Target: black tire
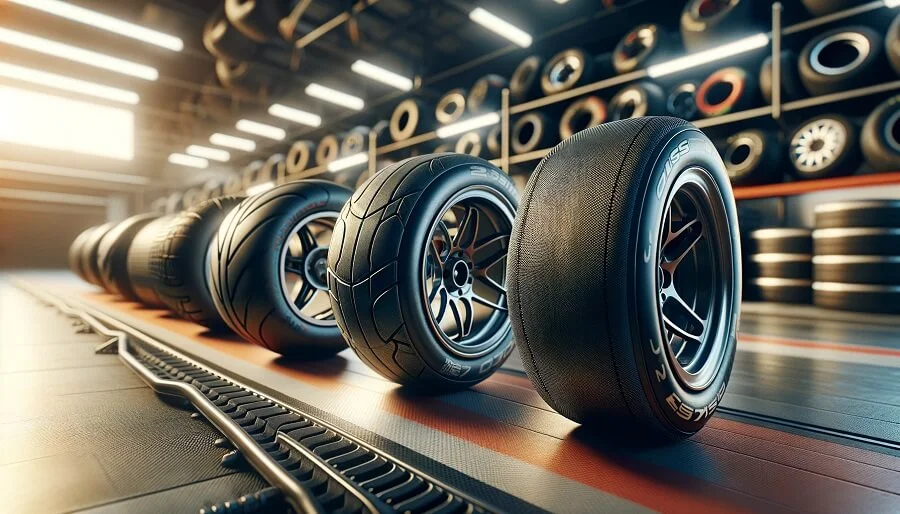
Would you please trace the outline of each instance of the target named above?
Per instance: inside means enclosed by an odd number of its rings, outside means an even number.
[[[887,228],[900,227],[900,200],[876,199],[872,200],[861,200],[829,203],[817,205],[814,210],[816,229],[836,228],[867,227],[872,228],[883,227]]]
[[[286,356],[307,359],[329,357],[346,347],[336,322],[326,319],[315,319],[301,308],[314,307],[313,296],[319,298],[315,305],[330,305],[327,295],[319,294],[324,286],[324,276],[313,279],[304,274],[297,295],[303,294],[303,306],[297,306],[288,298],[286,266],[295,250],[302,248],[311,261],[299,264],[297,270],[305,273],[307,264],[324,275],[324,255],[327,250],[308,228],[311,219],[333,222],[341,208],[352,196],[349,189],[322,180],[306,180],[285,184],[245,200],[225,217],[215,237],[211,252],[211,272],[212,296],[217,310],[224,321],[233,331],[247,340]],[[297,235],[298,230],[303,232],[305,240],[301,241]]]
[[[560,120],[559,127],[560,140],[564,140],[581,131],[591,127],[599,125],[605,122],[607,118],[607,103],[597,96],[588,96],[575,101],[566,108]]]
[[[571,420],[632,434],[641,430],[662,439],[680,439],[698,431],[714,412],[724,393],[735,353],[735,337],[741,297],[740,247],[735,205],[724,166],[710,140],[691,124],[676,118],[654,117],[610,123],[592,128],[556,146],[531,175],[516,222],[509,251],[508,277],[511,321],[524,366],[537,391],[549,405]],[[709,332],[689,335],[709,344],[709,354],[698,350],[699,374],[689,374],[687,365],[677,364],[662,329],[662,308],[671,315],[669,296],[677,294],[671,284],[656,286],[661,264],[671,263],[660,241],[682,244],[698,258],[685,261],[690,267],[710,256],[708,272],[694,274],[693,288],[710,288]],[[668,224],[670,209],[677,209],[684,227]],[[686,221],[692,205],[700,223]],[[670,231],[680,231],[681,236],[666,238]]]
[[[313,141],[301,140],[293,143],[286,157],[286,171],[288,175],[294,175],[305,171],[313,161],[314,156],[316,153],[316,145]]]
[[[163,307],[164,305],[157,292],[157,278],[151,265],[151,252],[157,241],[165,236],[169,224],[176,215],[166,215],[158,218],[145,225],[135,236],[128,250],[127,261],[127,272],[133,291],[140,302],[148,307]]]
[[[666,111],[669,115],[690,121],[696,118],[699,114],[697,109],[696,100],[696,92],[698,84],[692,81],[688,81],[679,84],[674,87],[669,94],[666,100]]]
[[[541,113],[537,112],[532,112],[520,116],[515,122],[512,127],[511,134],[511,150],[513,154],[522,154],[547,147],[553,138],[550,128],[550,123],[547,117]]]
[[[684,46],[690,52],[707,49],[724,41],[733,41],[751,33],[757,32],[760,26],[758,19],[751,0],[712,1],[706,0],[690,0],[685,6],[680,19],[680,28]]]
[[[92,226],[78,234],[70,246],[67,255],[67,260],[70,270],[83,280],[87,281],[87,277],[84,265],[84,260],[83,256],[85,249],[85,245],[90,238],[91,234],[97,227]]]
[[[279,80],[266,66],[254,61],[233,62],[225,59],[218,59],[215,65],[216,76],[219,82],[234,98],[253,101],[265,100],[274,96],[280,96],[278,84],[283,84],[284,80]]]
[[[460,137],[455,144],[454,149],[456,153],[468,155],[476,157],[480,156],[485,148],[482,138],[482,134],[476,130],[465,134]]]
[[[117,223],[112,222],[108,222],[94,229],[84,243],[81,254],[82,262],[81,266],[85,274],[85,280],[91,284],[98,286],[103,287],[100,271],[98,254],[99,250],[99,246],[102,239]]]
[[[215,329],[223,329],[225,325],[215,306],[212,296],[209,277],[211,273],[211,244],[225,216],[240,203],[243,198],[236,196],[227,196],[208,200],[175,216],[168,224],[164,233],[154,241],[150,251],[150,268],[154,276],[157,294],[161,302],[175,314],[190,321]]]
[[[807,93],[800,78],[798,70],[798,60],[796,54],[789,50],[783,50],[780,55],[781,89],[781,101],[786,102],[799,99],[805,97]],[[760,69],[759,80],[759,86],[762,96],[767,104],[772,103],[772,57],[768,56],[763,62]]]
[[[656,24],[651,23],[640,25],[628,32],[617,44],[613,52],[612,63],[617,73],[622,74],[644,68],[665,58],[671,51],[673,44],[669,35],[662,27]]]
[[[752,254],[747,262],[746,271],[750,277],[759,278],[776,278],[812,280],[812,256],[808,254]]]
[[[726,141],[722,149],[722,157],[732,185],[739,186],[775,183],[783,180],[781,164],[784,153],[779,143],[777,134],[759,130],[746,130],[730,136]]]
[[[900,285],[900,256],[842,255],[818,255],[813,258],[814,274],[815,280],[821,282],[832,282],[862,284]]]
[[[858,129],[850,119],[836,114],[828,114],[807,120],[792,133],[788,143],[789,157],[793,174],[799,179],[816,179],[850,175],[857,171],[863,161],[858,142]]]
[[[488,74],[478,79],[473,85],[469,91],[466,102],[467,109],[472,113],[492,112],[500,110],[502,99],[502,91],[509,86],[507,79],[497,74]]]
[[[259,49],[259,45],[245,36],[230,23],[225,15],[224,6],[220,5],[205,24],[202,36],[203,45],[214,57],[232,62],[244,62],[254,59]]]
[[[888,58],[890,64],[896,74],[900,76],[900,15],[897,15],[887,31],[885,38],[885,48]]]
[[[281,19],[289,14],[289,3],[281,0],[224,0],[224,6],[225,14],[234,27],[247,37],[259,43],[265,43],[271,40],[279,38],[278,24]]]
[[[863,3],[867,0],[801,0],[804,6],[811,15],[816,17],[831,14]]]
[[[893,171],[900,170],[900,94],[888,99],[877,107],[865,121],[860,137],[862,153],[866,161],[875,171]]]
[[[849,284],[817,281],[813,283],[813,303],[820,307],[858,312],[893,314],[900,313],[900,286],[860,284]]]
[[[389,128],[391,139],[397,142],[406,140],[419,133],[431,130],[434,126],[433,119],[427,114],[428,110],[427,106],[421,101],[414,99],[406,99],[396,106],[392,113]]]
[[[443,95],[438,101],[435,108],[435,119],[439,124],[444,125],[453,123],[457,121],[464,115],[466,108],[466,90],[459,88],[450,91]]]
[[[487,154],[492,158],[500,157],[502,150],[502,144],[501,142],[502,130],[500,126],[493,126],[488,132],[485,138],[485,146],[487,150]],[[436,147],[434,154],[435,153],[440,153]]]
[[[812,282],[809,278],[803,279],[761,278],[749,280],[748,291],[748,295],[755,299],[763,301],[777,303],[800,304],[810,304],[812,295]]]
[[[343,134],[341,139],[340,156],[344,157],[364,152],[368,146],[368,136],[371,128],[364,126],[357,126]]]
[[[431,247],[440,255],[440,268],[450,265],[451,255],[443,256],[448,246],[479,240],[479,228],[470,237],[468,228],[463,230],[465,241],[434,240],[434,233],[456,201],[469,202],[479,213],[476,222],[483,218],[490,222],[475,223],[480,229],[497,230],[498,238],[486,243],[474,255],[491,254],[474,265],[496,258],[495,265],[503,261],[518,197],[513,184],[505,174],[486,161],[468,156],[442,154],[421,156],[397,163],[379,172],[343,209],[329,250],[328,277],[332,303],[339,324],[349,344],[362,360],[386,378],[405,384],[443,389],[469,386],[486,378],[501,365],[512,350],[512,338],[507,313],[497,310],[482,319],[485,324],[476,330],[472,318],[460,322],[456,332],[463,333],[462,325],[468,325],[472,337],[464,335],[456,341],[449,338],[432,316],[432,307],[427,304],[427,285],[436,267]],[[459,302],[473,306],[472,299],[462,300],[462,294],[453,297],[453,308],[448,308],[451,293],[439,293],[444,314],[450,310],[460,312]],[[503,288],[503,269],[487,266],[488,276]],[[464,262],[465,254],[454,254],[452,265]],[[483,286],[487,283],[480,278],[476,283]]]
[[[532,55],[523,60],[514,71],[510,79],[509,89],[512,103],[521,103],[532,99],[536,97],[541,93],[540,80],[542,70],[544,66],[544,61],[539,55]]]
[[[712,117],[740,111],[752,107],[756,98],[757,89],[754,77],[741,68],[737,67],[727,67],[716,71],[709,76],[699,85],[695,94],[695,101],[699,113],[705,117]]]
[[[134,238],[143,227],[159,217],[157,214],[138,214],[125,219],[104,235],[99,244],[97,253],[100,273],[100,280],[104,288],[110,293],[119,295],[128,300],[135,301],[140,301],[133,288],[127,272],[127,261],[129,248]]]
[[[810,40],[801,52],[799,60],[799,72],[804,88],[814,96],[824,95],[844,91],[875,82],[884,76],[885,58],[882,38],[876,31],[864,26],[854,26],[835,29],[824,33]]]
[[[812,230],[797,228],[765,228],[749,232],[747,254],[754,254],[761,253],[768,254],[813,254]]]
[[[324,166],[332,162],[338,158],[340,153],[340,143],[337,136],[334,134],[326,134],[317,145],[315,153],[316,161],[317,166]]]
[[[541,74],[541,88],[544,94],[549,96],[558,93],[592,82],[594,75],[594,59],[582,49],[576,48],[571,48],[558,53],[546,62]]]
[[[829,229],[818,229],[812,232],[814,251],[815,255],[875,255],[890,256],[898,254],[898,248],[900,248],[900,228],[831,228]]]
[[[607,108],[609,120],[613,121],[657,115],[665,112],[665,97],[661,88],[656,84],[644,81],[627,86],[618,92],[610,101]]]

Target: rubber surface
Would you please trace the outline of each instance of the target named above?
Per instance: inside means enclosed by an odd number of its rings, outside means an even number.
[[[506,78],[496,74],[488,74],[478,79],[469,90],[465,105],[470,113],[477,113],[498,111],[501,106],[502,89],[509,87],[509,83]]]
[[[716,45],[723,40],[736,40],[747,34],[755,32],[759,25],[757,16],[753,9],[753,0],[732,0],[719,11],[714,14],[704,15],[700,8],[709,2],[702,0],[690,0],[685,6],[680,19],[680,28],[683,42],[686,49],[690,52],[706,49]],[[724,3],[716,2],[712,5]]]
[[[740,111],[753,106],[757,89],[754,77],[741,68],[737,67],[728,67],[717,70],[710,75],[699,85],[695,94],[695,100],[699,113],[706,117],[712,117]]]
[[[219,5],[206,23],[203,30],[202,39],[205,48],[215,57],[235,62],[241,62],[253,59],[256,55],[259,49],[257,44],[238,31],[226,18],[223,3]]]
[[[818,205],[814,208],[816,228],[822,229],[829,228],[876,227],[890,228],[895,227],[900,227],[900,200],[878,199],[871,200],[856,200],[841,202],[835,202]]]
[[[695,96],[698,84],[693,81],[687,81],[674,86],[669,93],[666,102],[666,110],[669,115],[690,121],[697,117],[698,113]]]
[[[627,73],[637,69],[644,68],[665,58],[668,53],[674,45],[665,29],[658,25],[650,23],[640,25],[630,30],[617,44],[613,52],[612,62],[617,73]]]
[[[813,260],[815,281],[828,282],[864,284],[900,285],[900,256],[870,256],[866,255],[854,256],[848,256],[834,255],[828,256],[818,255]]]
[[[807,254],[754,254],[749,257],[746,267],[749,276],[756,278],[779,278],[812,280],[812,256]]]
[[[829,229],[819,229],[813,232],[814,252],[817,255],[897,255],[900,247],[900,228],[833,228]]]
[[[127,272],[133,291],[141,303],[149,307],[160,307],[164,305],[156,290],[157,280],[151,261],[152,249],[159,239],[165,237],[169,224],[176,215],[166,215],[158,218],[145,225],[135,236],[129,248],[127,258]]]
[[[665,97],[661,87],[647,80],[629,85],[622,89],[609,101],[608,108],[609,121],[614,121],[656,115],[665,112]]]
[[[729,137],[721,151],[731,183],[736,186],[775,183],[783,180],[781,165],[784,153],[776,133],[758,130],[746,130]]]
[[[795,53],[790,50],[783,50],[780,56],[781,88],[781,101],[784,102],[795,100],[805,97],[807,93],[800,79],[798,68],[798,59]],[[766,103],[771,105],[772,99],[772,59],[770,55],[763,62],[760,69],[759,78],[759,83],[760,91]]]
[[[389,132],[392,140],[396,142],[403,141],[417,134],[431,129],[434,125],[434,120],[430,113],[433,112],[424,103],[415,99],[406,99],[398,104],[393,111],[390,119]]]
[[[540,82],[541,72],[544,65],[544,60],[538,55],[533,55],[524,59],[516,68],[510,78],[510,82],[509,87],[511,100],[515,103],[520,103],[537,97],[541,92]]]
[[[886,53],[890,64],[896,74],[900,76],[900,15],[897,15],[891,24],[885,38]]]
[[[762,253],[771,254],[812,254],[812,240],[811,231],[807,229],[791,228],[767,228],[750,232],[748,241],[749,247],[743,249],[750,254]]]
[[[805,279],[786,279],[770,278],[759,278],[750,280],[748,288],[748,297],[767,302],[801,304],[807,304],[811,302],[812,292],[811,286],[812,282],[809,278]]]
[[[565,91],[590,82],[594,76],[593,58],[584,50],[579,48],[572,48],[560,52],[549,59],[544,66],[540,81],[542,91],[546,95],[550,95]]]
[[[860,137],[863,156],[870,166],[877,171],[895,171],[900,170],[900,94],[890,98],[875,108],[865,121]]]
[[[115,222],[108,222],[96,228],[85,241],[81,254],[82,262],[82,268],[85,274],[85,280],[93,285],[102,286],[98,256],[99,246],[102,239],[116,224]]]
[[[98,246],[97,252],[100,274],[100,280],[105,289],[112,294],[117,294],[129,300],[136,301],[140,300],[133,288],[127,272],[127,261],[129,248],[134,238],[141,229],[159,216],[155,214],[137,214],[122,221],[103,236]]]
[[[567,139],[578,132],[605,122],[607,118],[607,107],[606,102],[599,97],[595,96],[588,96],[573,102],[565,109],[559,123],[559,134],[561,140]]]
[[[885,65],[884,44],[881,35],[874,30],[865,26],[853,26],[834,29],[813,37],[802,50],[799,59],[799,71],[801,80],[806,90],[815,96],[839,92],[876,82],[883,76]],[[813,52],[820,43],[829,38],[835,37],[845,33],[850,33],[852,37],[864,38],[869,46],[869,54],[864,57],[860,54],[860,62],[855,62],[841,50],[840,46],[845,43],[835,42],[827,44],[821,56],[828,56],[828,52],[834,52],[834,61],[823,61],[821,57],[814,61],[829,66],[827,73],[814,68],[812,64],[814,57]],[[828,62],[832,62],[836,65],[832,66]]]
[[[817,306],[835,309],[847,310],[857,312],[864,312],[894,314],[900,313],[900,286],[838,283],[817,281],[813,285],[813,301]]]
[[[91,234],[98,226],[92,226],[78,234],[71,244],[68,251],[67,258],[69,269],[83,280],[87,281],[87,277],[84,265],[83,255],[85,251],[85,244],[90,238]]]
[[[812,16],[822,16],[840,11],[866,2],[864,0],[801,0],[802,3]]]
[[[316,155],[316,143],[306,140],[301,140],[293,143],[286,157],[286,170],[288,175],[297,174],[307,169],[313,161],[313,156]]]
[[[511,135],[511,148],[512,154],[520,154],[547,147],[553,140],[553,136],[549,119],[541,113],[537,112],[533,112],[522,115],[518,118],[512,126]]]
[[[456,122],[465,114],[467,93],[464,89],[458,88],[445,93],[438,101],[435,108],[435,118],[438,123],[444,125]]]

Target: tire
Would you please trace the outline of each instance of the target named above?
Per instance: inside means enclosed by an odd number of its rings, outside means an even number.
[[[413,99],[407,99],[397,105],[392,113],[389,128],[391,139],[396,142],[404,141],[419,133],[431,130],[434,126],[433,120],[426,116],[427,108],[423,102]]]
[[[854,123],[846,117],[834,114],[829,114],[807,120],[794,131],[789,140],[789,155],[793,174],[800,179],[817,179],[851,175],[858,169],[862,161],[862,157],[858,142],[858,131]],[[817,147],[826,151],[818,151]]]
[[[473,131],[465,134],[458,139],[453,150],[457,153],[477,157],[481,155],[484,148],[481,133],[476,131]]]
[[[735,353],[735,336],[741,297],[740,247],[735,204],[723,164],[711,142],[695,126],[677,118],[653,117],[604,124],[587,130],[555,147],[533,173],[527,185],[510,244],[508,274],[511,323],[524,365],[537,391],[550,406],[574,421],[631,434],[643,431],[657,439],[681,439],[698,431],[711,416],[723,396]],[[657,282],[664,253],[657,244],[670,228],[666,222],[672,201],[686,214],[693,207],[704,213],[700,226],[710,223],[709,231],[684,228],[697,246],[689,267],[709,256],[709,273],[694,274],[697,291],[708,286],[718,308],[707,313],[720,323],[708,323],[710,340],[701,332],[699,339],[710,342],[708,359],[700,358],[700,374],[688,375],[663,341],[661,308],[672,302],[661,300]],[[670,284],[661,293],[675,294]],[[679,245],[692,240],[676,238]]]
[[[248,38],[259,43],[265,43],[271,40],[279,38],[278,24],[281,19],[289,14],[287,7],[290,3],[279,0],[224,0],[224,6],[226,15],[234,27]]]
[[[900,15],[898,15],[891,24],[885,36],[885,48],[888,58],[890,64],[896,74],[900,76]]]
[[[810,304],[812,295],[812,281],[808,279],[757,278],[750,281],[748,294],[754,298],[763,301],[777,303],[800,304]]]
[[[538,112],[532,112],[520,116],[513,125],[511,132],[511,149],[513,154],[522,154],[543,148],[550,144],[552,135],[549,129],[550,123],[546,116]]]
[[[211,268],[211,244],[225,216],[240,203],[243,198],[236,196],[226,196],[208,200],[175,216],[168,224],[164,233],[155,240],[150,250],[150,268],[154,277],[157,295],[162,303],[178,316],[213,329],[224,329],[225,325],[215,306],[212,296],[210,280]]]
[[[130,301],[140,301],[132,286],[127,271],[127,261],[129,248],[134,238],[141,229],[159,216],[155,214],[138,214],[125,219],[104,235],[98,246],[97,252],[101,284],[110,294],[117,294]]]
[[[830,14],[864,3],[866,0],[801,0],[804,6],[811,15],[817,17]]]
[[[450,124],[459,120],[465,112],[466,106],[466,91],[463,89],[454,89],[445,94],[439,99],[435,109],[435,118],[438,123],[442,125]]]
[[[696,102],[696,97],[697,83],[689,81],[677,85],[670,92],[666,100],[666,110],[669,115],[690,121],[696,118],[698,114]]]
[[[541,76],[541,88],[544,94],[548,96],[568,90],[589,83],[593,79],[594,73],[593,58],[583,50],[578,48],[571,48],[558,53],[545,63]]]
[[[500,156],[502,151],[502,145],[501,140],[502,134],[502,130],[500,126],[493,126],[488,132],[485,138],[485,146],[486,146],[488,155],[492,158],[496,158]],[[436,147],[434,154],[435,153],[440,153]]]
[[[713,117],[740,111],[749,108],[754,104],[756,91],[755,79],[743,69],[736,67],[728,67],[716,71],[706,78],[697,89],[695,96],[695,100],[699,113],[705,117]]]
[[[672,46],[671,39],[666,31],[657,24],[650,23],[640,25],[628,32],[617,44],[613,52],[612,63],[617,73],[622,74],[644,68],[665,58]]]
[[[326,134],[317,145],[315,153],[316,161],[317,166],[325,166],[337,159],[340,153],[340,142],[335,134]]]
[[[746,269],[749,276],[756,278],[773,278],[796,279],[811,281],[812,277],[812,256],[808,254],[752,254],[749,259]]]
[[[235,332],[247,340],[286,356],[305,359],[329,357],[347,347],[336,323],[329,319],[314,319],[308,308],[317,309],[330,304],[324,291],[324,261],[327,241],[315,240],[310,224],[325,231],[351,196],[349,189],[322,180],[305,180],[286,184],[245,200],[225,217],[215,237],[211,252],[211,280],[213,301],[224,322]],[[311,261],[299,264],[303,279],[285,270],[291,259],[303,259],[295,254],[302,250]],[[295,286],[301,286],[295,293],[304,295],[300,307],[294,304],[293,288],[288,291],[288,274]],[[305,270],[307,264],[313,267],[309,272],[318,274],[311,281]],[[298,230],[304,234],[305,244],[297,235]]]
[[[840,255],[818,255],[813,258],[815,280],[821,282],[838,282],[843,283],[866,284],[900,285],[900,256]]]
[[[900,200],[856,200],[858,201],[835,202],[819,205],[814,208],[816,229],[866,227],[872,228],[883,227],[887,228],[900,227]]]
[[[568,106],[560,119],[559,128],[560,139],[564,140],[581,131],[591,127],[599,125],[605,122],[607,118],[607,104],[600,98],[596,96],[588,96],[575,101]]]
[[[893,171],[900,170],[900,95],[897,95],[880,104],[865,121],[861,134],[861,150],[866,161],[875,171]]]
[[[878,81],[883,75],[885,61],[882,37],[872,29],[863,26],[841,27],[827,32],[811,39],[801,52],[799,60],[799,73],[804,87],[814,96],[824,95],[848,90]]]
[[[268,68],[254,61],[246,61],[234,62],[223,59],[218,59],[215,65],[216,76],[220,84],[235,98],[252,101],[266,100],[270,98],[280,96],[280,92],[277,88],[278,83],[284,83],[270,72]]]
[[[733,41],[751,33],[757,32],[760,27],[757,16],[753,8],[753,2],[749,0],[732,0],[723,5],[723,2],[710,2],[706,0],[690,0],[685,6],[680,19],[680,27],[683,43],[688,52],[694,52],[710,48],[724,41]]]
[[[813,230],[814,254],[819,255],[876,255],[889,256],[896,255],[900,246],[900,228],[831,228]]]
[[[467,252],[444,256],[450,236],[434,238],[438,226],[446,227],[448,212],[454,205],[471,206],[478,214],[475,230],[463,229],[464,245],[487,240],[473,255],[482,257],[476,264],[484,264],[488,279],[478,279],[474,284],[464,279],[473,277],[470,271],[453,275],[462,284],[457,291],[456,281],[434,297],[445,307],[438,318],[474,304],[465,287],[476,287],[476,293],[486,297],[487,280],[495,281],[502,289],[505,278],[500,264],[504,261],[518,196],[508,176],[484,160],[468,156],[443,154],[419,156],[390,166],[373,177],[342,210],[329,251],[328,276],[331,298],[338,322],[351,348],[371,367],[386,378],[404,384],[433,389],[449,389],[469,386],[486,378],[503,363],[513,349],[508,317],[504,309],[485,312],[477,329],[471,316],[459,322],[449,335],[464,335],[453,341],[434,319],[432,306],[427,304],[427,286],[438,287],[432,273],[439,273],[430,247],[440,254],[441,268],[461,266],[466,260]],[[502,308],[503,296],[494,299]]]
[[[293,143],[286,157],[286,171],[288,175],[294,175],[302,172],[306,170],[312,162],[313,157],[316,153],[316,145],[313,141],[301,140]]]
[[[232,25],[225,16],[224,6],[220,5],[205,24],[202,36],[203,45],[214,57],[232,62],[244,62],[254,60],[259,50],[258,44],[245,36]]]
[[[665,111],[665,97],[660,87],[650,82],[638,82],[622,89],[611,99],[608,105],[609,120],[613,121],[657,115]]]
[[[91,233],[98,227],[92,226],[78,234],[70,246],[67,256],[67,260],[70,270],[83,280],[87,281],[87,277],[84,264],[83,254],[85,250],[85,244],[90,239]]]
[[[97,286],[104,287],[101,280],[98,251],[101,240],[117,223],[112,222],[108,222],[94,229],[86,240],[85,240],[81,254],[82,261],[81,265],[85,275],[85,280],[89,283]]]
[[[778,134],[757,130],[746,130],[733,135],[727,139],[721,153],[732,185],[740,186],[775,183],[783,180],[781,165],[783,152],[778,142]]]
[[[808,229],[792,228],[766,228],[750,232],[748,242],[750,247],[745,250],[750,254],[813,254],[812,232]]]
[[[805,97],[807,93],[800,78],[798,71],[798,60],[796,54],[789,50],[785,50],[780,53],[781,91],[781,98],[782,102],[792,101]],[[772,104],[772,57],[768,56],[763,62],[760,69],[759,80],[759,85],[762,96],[767,104]]]
[[[368,146],[368,136],[371,128],[364,126],[357,126],[345,133],[342,137],[340,148],[340,155],[344,157],[364,152]]]
[[[507,79],[497,74],[488,74],[478,79],[473,85],[469,91],[466,102],[468,112],[475,113],[500,111],[502,98],[502,91],[509,86]]]
[[[513,103],[521,103],[530,100],[539,96],[541,91],[540,82],[541,73],[544,66],[544,61],[539,55],[532,55],[523,60],[514,71],[511,77],[509,86],[511,99]]]
[[[817,281],[813,283],[813,303],[820,307],[858,312],[893,314],[900,313],[900,286],[838,283]]]
[[[156,278],[151,262],[151,253],[156,241],[166,236],[168,226],[176,215],[167,215],[156,219],[145,225],[135,236],[128,250],[127,261],[127,272],[132,289],[138,299],[144,306],[155,308],[164,306],[157,292],[156,284]]]

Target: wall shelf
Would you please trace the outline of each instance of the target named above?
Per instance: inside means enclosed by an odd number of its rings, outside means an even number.
[[[764,185],[737,187],[733,188],[735,199],[740,200],[759,199],[763,198],[792,196],[828,190],[900,184],[900,172],[889,172],[887,173],[877,173],[825,179],[798,181]]]

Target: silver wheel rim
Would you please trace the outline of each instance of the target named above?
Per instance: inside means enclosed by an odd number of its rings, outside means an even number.
[[[320,326],[335,326],[336,322],[328,295],[326,275],[327,271],[327,251],[336,221],[340,213],[333,211],[313,213],[294,225],[280,250],[279,270],[282,294],[294,313],[306,322]]]
[[[813,70],[822,75],[834,76],[846,73],[858,67],[868,56],[871,50],[870,42],[863,35],[856,32],[844,32],[832,35],[822,40],[813,47],[810,53],[809,63]],[[854,48],[857,52],[857,56],[850,62],[842,66],[834,67],[825,65],[821,60],[821,55],[827,47],[836,43],[845,43]]]
[[[795,167],[798,171],[806,173],[819,171],[834,162],[842,153],[846,145],[848,134],[846,127],[841,123],[833,119],[826,118],[817,120],[802,127],[792,138],[790,146],[792,159]]]

